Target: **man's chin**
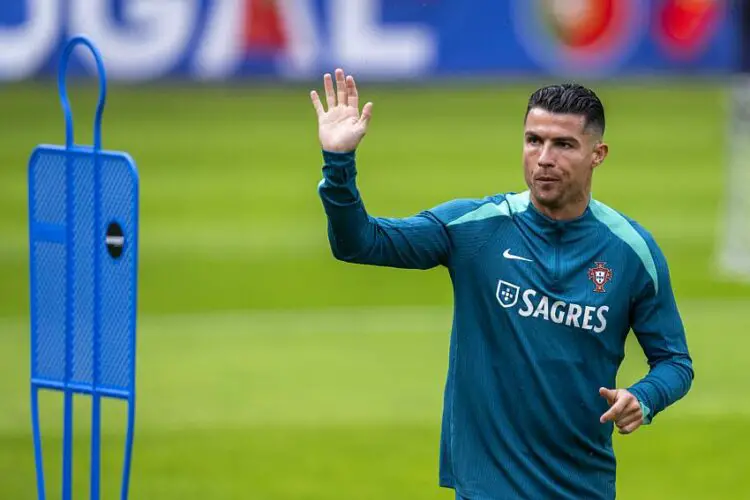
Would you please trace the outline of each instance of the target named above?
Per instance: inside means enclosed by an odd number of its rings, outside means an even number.
[[[546,189],[541,190],[537,189],[532,190],[532,194],[536,202],[540,205],[546,208],[553,209],[558,209],[561,205],[561,196],[555,189],[554,191]]]

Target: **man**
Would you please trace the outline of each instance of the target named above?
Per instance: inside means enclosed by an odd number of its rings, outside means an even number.
[[[665,258],[650,234],[637,223],[591,197],[592,173],[607,157],[608,147],[603,141],[605,121],[602,103],[593,92],[579,85],[554,85],[537,90],[530,98],[525,121],[523,157],[527,191],[452,201],[405,219],[371,217],[366,211],[355,183],[355,151],[372,116],[372,103],[365,104],[360,115],[358,91],[353,78],[339,69],[335,71],[336,89],[330,74],[324,76],[327,110],[314,90],[310,96],[317,112],[324,165],[319,191],[328,221],[328,234],[334,257],[348,262],[405,268],[447,267],[453,284],[455,302],[440,452],[440,485],[455,489],[457,498],[474,500],[527,499],[614,499],[616,464],[611,439],[613,425],[628,435],[687,393],[692,383],[693,371],[682,323],[675,303]],[[626,337],[632,328],[648,359],[651,371],[630,388],[614,388]]]

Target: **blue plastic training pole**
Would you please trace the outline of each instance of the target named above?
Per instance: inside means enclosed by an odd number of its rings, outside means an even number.
[[[135,401],[136,304],[137,278],[139,180],[134,162],[127,153],[101,150],[101,124],[106,98],[106,73],[101,55],[89,38],[78,36],[66,43],[61,56],[58,83],[66,130],[66,146],[38,145],[29,162],[29,216],[31,303],[31,404],[38,498],[45,499],[45,491],[38,397],[40,388],[63,392],[63,500],[72,500],[73,446],[73,394],[90,395],[92,399],[90,499],[100,499],[101,429],[101,398],[113,398],[127,401],[128,415],[121,493],[122,500],[127,499],[134,437]],[[94,146],[75,146],[73,122],[66,87],[67,62],[78,44],[86,46],[93,54],[99,75],[100,93],[94,121]]]
[[[89,48],[93,54],[96,62],[100,85],[99,100],[97,104],[94,125],[94,145],[92,154],[94,161],[94,179],[93,183],[94,201],[94,241],[101,241],[101,165],[99,161],[99,153],[101,149],[101,121],[106,99],[106,74],[100,53],[88,39],[81,37],[73,38],[65,47],[61,59],[58,76],[58,86],[66,124],[66,149],[70,150],[74,143],[74,130],[66,83],[68,61],[76,45],[81,44]],[[100,452],[101,420],[100,397],[96,389],[99,385],[100,346],[101,326],[100,308],[97,303],[93,309],[93,352],[92,381],[94,389],[92,393],[90,496],[92,500],[100,498]],[[64,439],[64,480],[63,499],[70,498],[72,481],[72,392],[68,389],[65,394]],[[72,375],[70,371],[73,359],[72,344],[72,334],[67,337],[66,379],[71,381]],[[95,284],[100,282],[101,268],[101,253],[95,252],[93,262],[93,275]],[[68,164],[68,193],[72,193],[74,188],[72,170]],[[73,220],[73,214],[68,212],[68,220]],[[94,297],[100,295],[95,290]],[[70,290],[69,297],[74,294]],[[73,160],[68,156],[68,162]]]

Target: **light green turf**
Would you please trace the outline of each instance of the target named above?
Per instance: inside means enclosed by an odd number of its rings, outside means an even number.
[[[273,89],[237,86],[226,90],[163,86],[110,89],[105,121],[105,147],[128,150],[139,164],[142,182],[138,421],[132,486],[135,499],[450,499],[452,495],[437,488],[438,436],[450,323],[451,290],[447,274],[440,269],[424,272],[372,268],[334,262],[328,249],[323,215],[316,188],[321,176],[314,115],[306,89]],[[619,462],[618,490],[621,498],[742,498],[750,488],[746,470],[750,404],[744,394],[750,324],[750,287],[718,278],[713,262],[723,181],[723,91],[711,84],[600,86],[607,108],[611,156],[595,175],[594,197],[641,222],[654,236],[668,259],[676,295],[684,315],[697,375],[691,395],[631,437],[615,436]],[[359,185],[370,212],[382,216],[410,215],[450,199],[525,189],[520,167],[521,127],[526,95],[534,86],[392,88],[360,89],[375,105],[371,129],[359,154]],[[62,122],[53,86],[2,87],[1,91],[0,152],[0,395],[0,498],[24,500],[35,496],[28,408],[28,307],[25,162],[35,143],[62,143]],[[121,407],[106,410],[106,492],[114,491],[121,443],[109,426],[123,422]],[[89,142],[94,92],[72,89],[79,142]],[[59,481],[60,421],[46,418],[50,481]],[[621,378],[623,385],[642,375],[646,366],[638,345],[631,338]],[[86,467],[87,441],[82,434],[76,448],[82,472]],[[80,430],[86,428],[87,408],[83,400],[76,418]],[[60,409],[54,397],[43,398],[44,410]],[[80,498],[85,498],[85,475],[76,475]]]

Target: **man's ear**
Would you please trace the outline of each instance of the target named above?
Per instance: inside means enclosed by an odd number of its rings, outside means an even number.
[[[593,156],[593,167],[595,168],[602,164],[606,158],[608,154],[608,145],[602,142],[598,142],[594,147]]]

